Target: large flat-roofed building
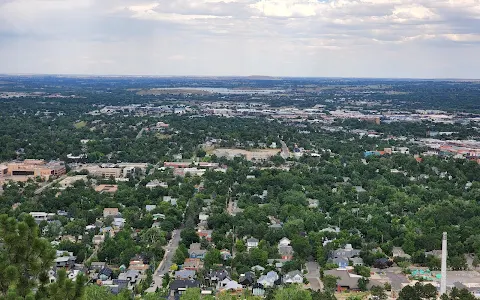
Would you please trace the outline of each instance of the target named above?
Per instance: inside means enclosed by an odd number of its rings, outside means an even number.
[[[47,179],[51,176],[60,176],[66,173],[65,163],[61,161],[57,161],[45,162],[44,160],[40,160],[26,159],[27,160],[16,162],[11,162],[6,165],[7,169],[6,174],[4,168],[3,170],[4,176],[25,176],[42,177]],[[0,172],[2,172],[1,168]]]
[[[0,165],[0,177],[3,177],[7,175],[8,171],[8,167],[5,165]]]
[[[107,167],[103,168],[99,166],[85,166],[80,168],[83,170],[87,170],[91,175],[101,177],[108,178],[112,177],[115,178],[119,178],[122,173],[122,169],[121,168]]]

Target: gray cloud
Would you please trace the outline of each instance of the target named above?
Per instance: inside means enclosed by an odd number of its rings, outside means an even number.
[[[0,0],[0,72],[76,73],[175,74],[246,75],[250,74],[324,76],[338,76],[479,77],[480,61],[474,53],[480,53],[480,1],[476,0],[212,0],[20,0],[12,1]],[[429,66],[423,70],[419,65]]]

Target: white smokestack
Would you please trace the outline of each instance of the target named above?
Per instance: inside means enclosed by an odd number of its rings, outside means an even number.
[[[447,271],[446,273],[447,267],[447,233],[443,231],[442,246],[441,269],[441,280],[440,291],[440,295],[442,295],[446,293],[446,281]]]

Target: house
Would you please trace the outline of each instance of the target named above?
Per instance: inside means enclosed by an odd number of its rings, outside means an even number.
[[[257,283],[261,284],[264,288],[270,288],[274,286],[275,285],[279,285],[280,283],[280,278],[277,272],[273,271],[271,271],[266,274],[267,275],[262,275],[257,281]]]
[[[245,274],[241,274],[239,278],[238,283],[242,285],[243,287],[252,286],[255,282],[255,274],[252,272],[246,272]]]
[[[146,205],[145,208],[146,211],[149,212],[150,212],[156,208],[156,205]]]
[[[200,281],[194,280],[174,280],[174,281],[170,283],[169,288],[170,292],[169,294],[170,298],[168,299],[179,299],[182,294],[189,288],[199,288],[200,286]]]
[[[163,199],[164,202],[167,202],[174,206],[178,205],[177,204],[178,199],[174,198],[173,198],[170,196],[164,196]]]
[[[359,290],[358,284],[358,280],[363,277],[362,276],[350,273],[345,269],[338,269],[334,270],[330,270],[324,271],[324,275],[330,275],[338,278],[337,281],[337,291],[354,290],[352,291]]]
[[[114,218],[114,219],[112,223],[113,227],[118,228],[123,228],[126,221],[124,218]]]
[[[203,238],[210,242],[211,242],[212,238],[212,236],[213,230],[199,230],[198,229],[197,234],[200,238]]]
[[[359,257],[354,257],[349,259],[353,266],[363,266],[364,264],[363,259]]]
[[[207,221],[209,217],[209,215],[205,213],[204,214],[203,212],[199,214],[199,218],[200,222],[205,221]]]
[[[53,218],[55,215],[54,213],[36,212],[30,212],[29,214],[32,216],[37,224],[43,221],[47,221],[53,219]]]
[[[272,224],[268,226],[269,228],[276,229],[280,229],[284,226],[280,223],[274,223],[276,224]]]
[[[104,234],[108,234],[110,237],[114,237],[115,233],[115,230],[110,226],[106,227],[102,228],[101,227],[100,232]]]
[[[346,244],[345,248],[340,248],[332,252],[331,255],[333,257],[343,257],[350,258],[354,257],[359,256],[361,251],[353,248],[351,244]]]
[[[308,207],[310,208],[314,208],[312,209],[318,208],[319,204],[319,200],[313,199],[308,199]]]
[[[92,262],[90,266],[90,270],[94,270],[98,272],[99,271],[106,267],[106,262]]]
[[[226,279],[230,280],[230,275],[228,271],[226,269],[222,268],[223,269],[215,270],[210,270],[210,271],[205,277],[206,280],[210,281],[210,283],[211,285],[218,284],[222,281]]]
[[[178,270],[180,271],[176,271],[174,275],[175,280],[194,280],[196,276],[196,272],[192,270]]]
[[[291,242],[288,238],[285,237],[283,238],[279,241],[278,245],[279,249],[281,247],[287,246],[290,246]]]
[[[152,215],[153,221],[158,221],[160,219],[164,220],[165,219],[165,215],[164,214],[156,213],[158,214],[154,214]]]
[[[102,281],[106,280],[111,279],[113,272],[110,268],[106,267],[105,267],[100,270],[98,275],[99,277]]]
[[[293,257],[293,253],[294,253],[293,249],[290,245],[291,241],[287,238],[285,237],[281,239],[278,244],[278,252],[283,260],[291,260]]]
[[[187,258],[184,263],[183,265],[183,269],[187,270],[191,270],[198,271],[203,268],[203,263],[200,259],[196,258]]]
[[[411,259],[411,257],[410,255],[405,253],[401,247],[393,247],[392,251],[393,255],[392,254],[393,258],[397,257],[407,259]]]
[[[274,266],[276,269],[280,271],[283,266],[286,262],[290,261],[291,260],[283,259],[268,259],[267,261],[270,266]]]
[[[140,274],[139,271],[135,270],[127,270],[127,271],[118,275],[118,279],[121,280],[125,280],[129,282],[131,286],[135,285],[139,279]]]
[[[222,280],[217,287],[217,290],[220,292],[228,292],[232,295],[239,294],[243,291],[243,286],[236,281],[225,278],[227,279]]]
[[[332,263],[335,264],[340,268],[347,268],[345,267],[349,266],[349,259],[344,257],[339,257],[332,259]]]
[[[129,264],[129,270],[131,270],[138,271],[140,275],[146,275],[147,270],[150,269],[150,266],[142,261],[140,260],[131,260]]]
[[[357,193],[362,193],[367,191],[361,186],[355,186],[354,188]]]
[[[287,273],[283,278],[283,281],[286,285],[287,283],[294,284],[302,284],[303,282],[303,273],[297,270]]]
[[[221,256],[223,260],[227,260],[231,258],[232,258],[231,252],[227,249],[222,249],[220,252]]]
[[[55,258],[54,263],[54,265],[57,269],[60,268],[72,269],[74,267],[76,258],[75,256],[63,256]]]
[[[191,258],[195,258],[204,259],[207,252],[207,250],[201,249],[201,244],[199,243],[192,243],[188,251],[190,259]]]
[[[104,286],[109,287],[112,294],[117,295],[123,290],[127,288],[128,288],[129,281],[127,280],[113,279],[110,284],[105,284],[105,281],[103,285]]]
[[[350,260],[355,257],[359,257],[361,251],[353,248],[351,244],[347,244],[343,249],[341,248],[331,252],[330,255],[330,260],[341,268],[346,268],[349,264]],[[363,265],[363,260],[356,259],[352,261],[352,263],[356,263],[360,265]]]
[[[115,217],[119,215],[119,209],[117,208],[104,208],[103,213],[103,217],[105,218],[109,216],[111,216]]]
[[[283,260],[292,260],[293,258],[294,251],[292,247],[293,246],[279,246],[278,248],[278,252],[282,259]]]
[[[442,254],[442,250],[433,250],[431,251],[427,251],[425,252],[425,256],[430,256],[428,255],[434,256],[438,258],[441,258]]]
[[[252,295],[258,297],[262,297],[262,299],[265,295],[265,290],[262,284],[257,283],[252,286]]]
[[[151,181],[146,184],[146,188],[151,189],[159,187],[164,188],[168,188],[168,184],[164,182],[160,182],[159,180],[155,180]]]
[[[177,203],[178,199],[176,198],[172,198],[172,196],[163,196],[163,202],[167,202],[174,206],[178,204]]]
[[[379,269],[383,269],[391,267],[393,264],[394,263],[390,260],[386,258],[379,258],[374,261],[374,267]]]
[[[254,266],[250,269],[255,272],[257,272],[255,271],[261,272],[265,271],[265,268],[259,265],[255,265],[257,266]]]
[[[247,250],[249,250],[253,248],[257,248],[258,246],[259,240],[255,238],[252,237],[252,238],[247,239]]]

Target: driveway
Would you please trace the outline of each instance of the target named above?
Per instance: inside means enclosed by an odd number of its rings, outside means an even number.
[[[311,261],[306,263],[307,272],[308,272],[305,277],[310,282],[310,286],[312,290],[316,291],[323,290],[323,284],[320,279],[320,268],[318,264],[315,262]]]

